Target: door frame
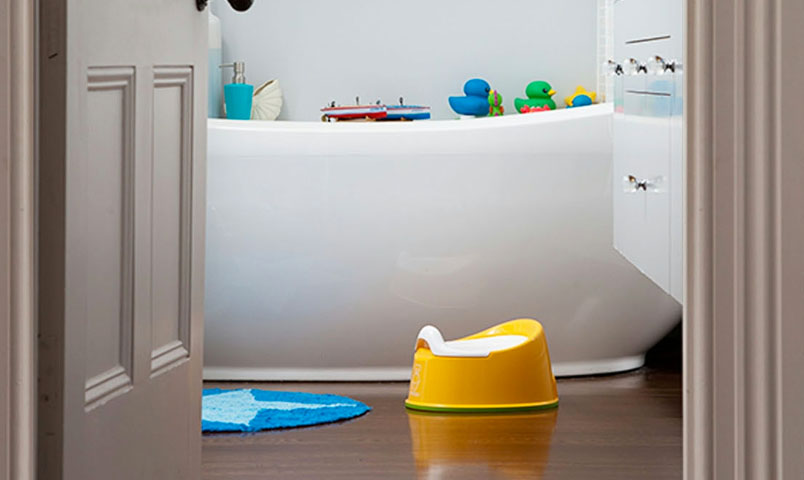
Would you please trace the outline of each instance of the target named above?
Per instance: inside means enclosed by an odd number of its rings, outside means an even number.
[[[35,121],[36,1],[0,0],[0,125],[0,332],[0,413],[3,417],[0,426],[0,479],[35,479],[36,340],[35,293],[35,204],[34,200],[36,131]]]
[[[804,60],[798,47],[804,42],[804,3],[798,0],[687,0],[686,113],[687,164],[686,175],[686,267],[684,332],[684,476],[687,480],[804,478],[804,379],[799,371],[804,365],[804,326],[801,287],[804,282],[804,255],[800,253],[804,237],[804,164],[804,136],[792,131],[804,124],[804,103],[795,103],[802,96],[786,97],[795,91],[796,79],[804,76]]]

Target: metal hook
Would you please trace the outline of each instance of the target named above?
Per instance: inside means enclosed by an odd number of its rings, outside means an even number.
[[[606,62],[605,68],[606,67],[607,68],[610,74],[618,75],[623,75],[624,71],[622,65],[621,65],[610,59]]]
[[[647,179],[642,180],[638,180],[634,175],[628,175],[627,179],[629,183],[633,185],[636,191],[640,190],[647,191],[648,181]]]
[[[630,58],[625,60],[624,64],[628,66],[629,68],[628,74],[638,74],[641,72],[648,73],[647,66],[646,64],[641,63],[634,58]]]
[[[677,69],[677,64],[675,60],[667,61],[662,57],[657,54],[649,59],[648,64],[652,66],[655,74],[661,74],[670,71],[671,73],[675,73]]]

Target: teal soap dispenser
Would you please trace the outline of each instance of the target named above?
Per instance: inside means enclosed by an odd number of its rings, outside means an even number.
[[[231,83],[224,86],[225,115],[227,119],[249,120],[251,117],[253,93],[254,89],[253,85],[246,84],[245,73],[245,62],[238,61],[233,63],[221,65],[220,68],[231,67],[234,69],[234,75]]]

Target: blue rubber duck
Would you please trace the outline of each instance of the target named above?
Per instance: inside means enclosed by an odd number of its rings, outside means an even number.
[[[485,116],[489,116],[489,103],[488,99],[491,89],[489,84],[485,80],[479,79],[471,79],[465,83],[464,88],[465,96],[457,96],[449,97],[449,103],[452,109],[460,115]]]

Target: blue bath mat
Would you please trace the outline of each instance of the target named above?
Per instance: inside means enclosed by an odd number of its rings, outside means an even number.
[[[226,390],[218,389],[205,389],[203,393],[202,406],[202,432],[254,432],[264,430],[305,426],[334,422],[359,416],[369,411],[371,407],[352,399],[336,395],[273,391],[253,389]]]

